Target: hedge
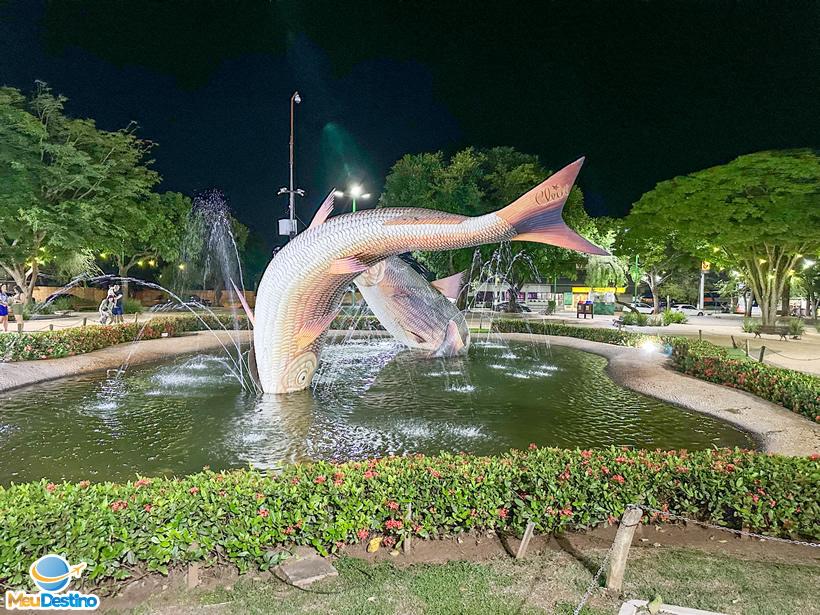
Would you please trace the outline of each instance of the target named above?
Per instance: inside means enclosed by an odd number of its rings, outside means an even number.
[[[171,336],[190,331],[205,330],[206,326],[215,329],[234,328],[234,320],[232,316],[217,317],[206,315],[200,319],[193,315],[186,315],[177,317],[158,317],[139,323],[128,323],[100,326],[96,325],[53,331],[18,333],[0,333],[0,360],[9,362],[57,358],[87,353],[118,344],[132,342],[138,339],[156,339],[164,335]],[[237,319],[241,328],[247,328],[247,319],[243,317]]]
[[[572,326],[551,322],[530,322],[522,320],[502,320],[493,322],[493,330],[499,332],[518,332],[573,337],[617,345],[637,347],[649,340],[671,347],[672,365],[680,371],[704,380],[746,391],[805,416],[813,421],[820,422],[820,378],[811,374],[774,366],[743,358],[732,358],[727,349],[708,342],[677,336],[654,336],[622,330]]]
[[[820,422],[820,378],[803,372],[773,366],[753,360],[732,358],[727,349],[710,343],[691,340],[678,340],[673,344],[672,359],[676,368],[688,374],[704,380],[746,391],[801,414],[812,420]]]
[[[743,528],[773,536],[813,539],[820,537],[820,464],[818,458],[773,456],[740,449],[648,451],[613,448],[597,450],[539,449],[532,444],[529,449],[491,457],[456,455],[397,457],[334,464],[326,462],[287,465],[276,475],[246,469],[220,473],[208,470],[182,478],[141,478],[124,484],[79,482],[55,484],[44,481],[0,487],[0,583],[13,587],[26,583],[29,566],[35,559],[51,551],[88,564],[87,578],[93,586],[145,570],[166,573],[170,567],[194,561],[235,563],[242,572],[255,565],[265,570],[277,561],[277,545],[314,545],[322,554],[381,535],[387,547],[400,543],[406,536],[435,537],[473,530],[521,533],[531,519],[540,533],[551,533],[615,522],[629,504],[638,503],[663,511],[732,528]],[[649,521],[666,521],[666,513],[644,517]]]

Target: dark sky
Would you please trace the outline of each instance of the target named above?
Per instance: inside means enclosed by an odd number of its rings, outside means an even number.
[[[820,147],[820,2],[676,1],[461,2],[456,0],[367,2],[166,0],[125,2],[0,0],[0,83],[28,90],[38,78],[69,98],[69,114],[96,118],[101,128],[116,129],[136,119],[142,136],[158,143],[155,165],[165,179],[161,188],[189,193],[216,186],[227,194],[239,218],[272,243],[286,203],[275,191],[287,182],[288,107],[290,94],[298,88],[304,101],[297,109],[297,183],[307,191],[301,216],[306,221],[328,188],[357,180],[377,194],[390,165],[404,153],[475,146],[509,145],[539,155],[548,167],[557,168],[584,154],[588,159],[579,181],[592,214],[623,215],[640,195],[663,179],[730,160],[740,154],[769,148]]]

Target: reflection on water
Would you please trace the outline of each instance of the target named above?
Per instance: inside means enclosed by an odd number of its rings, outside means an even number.
[[[47,479],[125,480],[136,475],[183,474],[208,466],[219,469],[251,465],[268,469],[298,459],[345,459],[417,452],[433,454],[443,450],[490,454],[536,442],[542,445],[591,447],[609,445],[703,448],[715,445],[752,446],[746,435],[717,421],[652,400],[615,385],[604,373],[605,359],[575,350],[522,344],[476,343],[467,357],[427,360],[387,339],[355,340],[328,346],[314,389],[280,397],[259,398],[242,390],[230,373],[230,366],[218,356],[203,355],[131,370],[119,378],[95,375],[66,379],[12,392],[0,404],[0,482]]]

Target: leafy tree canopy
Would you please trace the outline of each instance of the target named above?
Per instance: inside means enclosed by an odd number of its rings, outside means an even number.
[[[626,231],[620,245],[621,250],[633,250],[644,257],[645,263],[658,263],[682,253],[726,267],[740,270],[758,298],[765,324],[775,320],[777,302],[803,254],[817,252],[820,242],[820,158],[811,150],[786,151],[765,151],[739,157],[732,162],[661,182],[636,203],[625,222]]]

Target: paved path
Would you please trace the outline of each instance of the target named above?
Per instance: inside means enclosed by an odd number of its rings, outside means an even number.
[[[732,347],[732,336],[740,349],[745,348],[745,341],[749,341],[750,356],[758,358],[762,345],[766,347],[764,362],[783,367],[813,374],[820,375],[820,335],[814,325],[807,325],[806,330],[800,340],[781,341],[777,336],[765,336],[761,339],[742,331],[742,316],[720,314],[712,316],[690,317],[686,324],[678,324],[665,327],[646,327],[628,326],[626,330],[650,334],[698,337],[701,330],[703,339],[724,347]],[[528,314],[523,317],[527,320],[542,320],[559,321],[568,325],[607,328],[613,328],[614,316],[598,316],[593,319],[576,319],[574,313],[569,313],[546,316],[535,314]],[[474,313],[469,316],[470,327],[489,326],[491,319],[510,318],[521,318],[517,315],[483,313],[479,314]]]
[[[603,356],[609,360],[607,371],[615,382],[630,389],[691,410],[712,416],[734,425],[754,435],[759,440],[763,451],[791,455],[808,455],[820,452],[820,426],[800,415],[745,392],[696,379],[673,370],[668,365],[668,359],[659,353],[574,338],[512,333],[498,335],[504,339],[543,342],[575,348]]]

